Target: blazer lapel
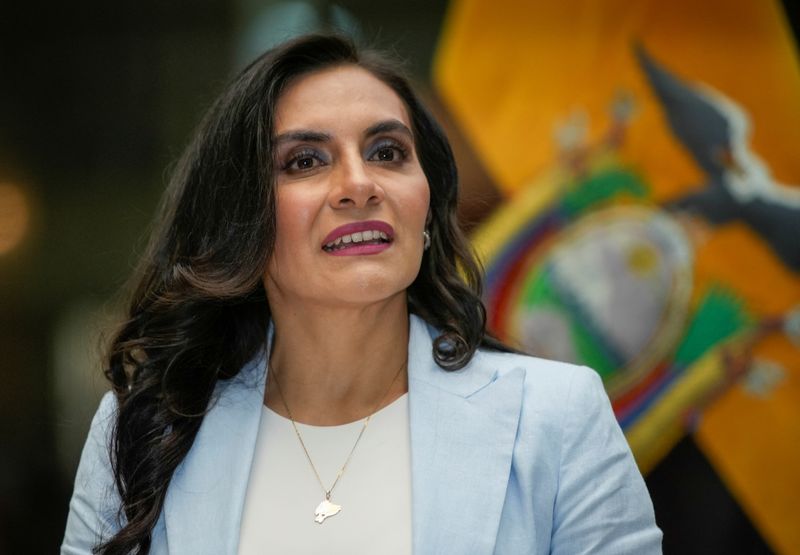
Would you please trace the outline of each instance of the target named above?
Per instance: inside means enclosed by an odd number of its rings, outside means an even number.
[[[431,353],[432,339],[426,323],[412,315],[409,346],[409,394],[412,466],[412,510],[414,553],[468,553],[477,555],[493,553],[510,473],[511,462],[520,413],[525,372],[522,368],[502,373],[482,362],[482,355],[478,352],[469,365],[458,372],[445,372],[435,364]]]
[[[266,374],[265,365],[266,356],[263,352],[234,378],[227,382],[219,382],[215,396],[216,400],[206,415],[190,452],[175,472],[165,500],[164,515],[170,555],[195,555],[199,553],[233,554],[237,553],[241,518],[262,409]]]

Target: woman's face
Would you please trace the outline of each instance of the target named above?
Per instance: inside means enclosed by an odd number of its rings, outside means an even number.
[[[276,106],[274,137],[274,161],[276,189],[276,242],[264,279],[270,301],[309,302],[329,306],[356,306],[403,296],[419,271],[423,249],[423,233],[429,206],[429,186],[416,154],[410,119],[403,101],[392,89],[367,71],[356,66],[341,66],[303,76],[292,82],[282,94]]]

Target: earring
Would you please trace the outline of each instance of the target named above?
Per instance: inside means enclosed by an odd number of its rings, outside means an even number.
[[[431,238],[430,233],[426,230],[424,231],[423,232],[423,250],[428,250],[431,244]]]

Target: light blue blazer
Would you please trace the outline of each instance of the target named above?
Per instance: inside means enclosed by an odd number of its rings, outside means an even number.
[[[655,523],[652,504],[597,374],[586,368],[518,355],[479,351],[465,369],[449,373],[439,368],[432,357],[432,341],[437,332],[416,316],[411,316],[408,365],[412,478],[412,524],[414,554],[490,555],[551,554],[661,554],[661,533]],[[217,400],[206,415],[191,450],[175,472],[153,535],[151,553],[181,555],[236,555],[241,519],[263,402],[266,355],[262,354],[231,380],[217,384]],[[115,416],[115,399],[107,393],[96,414],[79,464],[61,555],[89,554],[93,545],[119,528],[116,515],[119,504],[108,459],[107,438]]]

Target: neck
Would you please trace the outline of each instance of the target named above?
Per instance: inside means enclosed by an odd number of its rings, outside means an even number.
[[[407,391],[406,368],[409,326],[406,298],[404,293],[379,304],[355,307],[316,307],[306,310],[271,303],[274,333],[270,359],[270,377],[265,396],[265,404],[274,411],[288,418],[283,399],[289,408],[294,421],[316,425],[336,425],[364,418],[390,403]],[[277,378],[284,400],[274,383]]]

